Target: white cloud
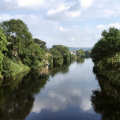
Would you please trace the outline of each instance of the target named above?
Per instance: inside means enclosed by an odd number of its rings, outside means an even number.
[[[59,31],[62,32],[69,32],[71,30],[62,26],[58,26]]]
[[[83,8],[88,8],[92,6],[94,1],[95,0],[80,0],[81,6]]]
[[[64,31],[66,30],[61,26],[60,25],[59,30],[63,32]]]
[[[80,11],[74,11],[70,12],[67,12],[66,15],[70,17],[78,17],[82,14],[81,13]]]
[[[60,0],[1,0],[0,5],[0,10],[2,14],[0,14],[0,21],[7,20],[13,18],[19,18],[23,20],[28,26],[33,35],[37,37],[46,41],[48,46],[50,46],[50,47],[54,44],[63,44],[68,46],[81,47],[92,47],[98,39],[99,33],[102,30],[110,27],[114,27],[119,28],[120,18],[119,19],[120,13],[119,0],[114,1],[112,0]],[[97,24],[101,24],[96,27]],[[103,24],[105,23],[109,23],[107,24]],[[109,24],[110,23],[114,23],[113,24]]]
[[[18,6],[21,7],[33,7],[40,6],[44,4],[45,0],[17,0]]]
[[[112,23],[110,24],[103,24],[97,25],[97,29],[101,30],[108,29],[111,27],[116,27],[114,28],[120,29],[120,23]]]
[[[62,4],[55,9],[48,10],[48,15],[52,15],[58,13],[68,10],[70,7],[70,6],[63,4]]]

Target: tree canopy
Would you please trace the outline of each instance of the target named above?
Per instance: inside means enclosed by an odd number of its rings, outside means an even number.
[[[0,29],[0,73],[2,70],[2,64],[4,55],[3,52],[7,51],[7,41],[6,37],[3,32],[1,28]]]
[[[102,37],[101,38],[96,44],[92,50],[92,54],[91,55],[94,61],[97,62],[100,60],[101,60],[106,57],[110,57],[114,55],[115,53],[120,51],[120,30],[119,30],[115,28],[110,28],[107,32],[105,29],[102,33]]]
[[[9,43],[8,49],[11,51],[12,50],[17,51],[18,55],[22,55],[24,53],[24,49],[30,45],[32,41],[32,35],[29,31],[26,25],[23,21],[18,19],[18,20],[13,19],[11,20],[2,22],[1,25],[2,28],[6,36]],[[9,54],[12,55],[12,54],[13,53]]]

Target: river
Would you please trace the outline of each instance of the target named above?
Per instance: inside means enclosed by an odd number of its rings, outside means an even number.
[[[57,72],[56,74],[50,75],[47,81],[44,86],[38,93],[33,95],[34,97],[34,101],[29,113],[26,118],[26,120],[100,120],[101,118],[101,116],[94,111],[91,100],[91,97],[93,93],[93,90],[99,89],[99,85],[93,72],[93,63],[91,59],[86,59],[83,63],[79,63],[75,62],[70,65],[68,69],[63,72]]]

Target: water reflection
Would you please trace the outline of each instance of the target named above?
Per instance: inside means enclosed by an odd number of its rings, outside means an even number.
[[[57,67],[53,69],[50,70],[50,74],[52,77],[56,75],[58,73],[67,74],[65,73],[69,72],[69,68],[70,64],[67,64],[60,67]]]
[[[31,74],[29,75],[23,79],[23,81],[20,85],[13,89],[13,87],[9,86],[2,86],[0,89],[0,120],[24,120],[26,116],[30,113],[31,110],[33,105],[34,99],[33,95],[38,92],[39,92],[41,88],[43,88],[46,83],[48,79],[47,77],[42,78],[42,80],[41,82],[39,77],[36,77],[36,75],[31,75]]]
[[[85,59],[83,58],[78,58],[77,61],[77,63],[84,63],[85,61]]]
[[[119,120],[120,118],[120,72],[119,68],[114,67],[116,66],[111,66],[111,69],[109,69],[109,67],[104,66],[101,70],[97,71],[96,70],[96,75],[99,82],[100,88],[100,90],[98,90],[94,91],[92,97],[92,101],[95,111],[102,114],[102,120]]]
[[[100,115],[95,113],[91,104],[91,100],[92,90],[98,88],[98,84],[92,71],[93,65],[91,59],[87,59],[84,63],[76,63],[78,62],[72,63],[69,67],[69,65],[61,67],[62,68],[57,68],[51,71],[51,74],[47,76],[40,76],[35,72],[31,73],[23,79],[21,84],[13,84],[13,87],[11,83],[9,85],[5,83],[4,84],[0,89],[0,120],[51,120],[49,119],[56,120],[67,120],[65,119],[74,120],[96,120],[100,119]]]
[[[69,67],[69,72],[68,72],[64,74],[60,72],[53,76],[50,76],[49,80],[45,86],[45,88],[41,90],[41,92],[35,96],[35,99],[33,107],[31,112],[27,118],[25,119],[27,120],[31,120],[29,119],[36,120],[51,120],[49,119],[56,120],[67,120],[65,119],[74,120],[72,119],[79,120],[98,120],[100,117],[100,115],[96,114],[93,109],[91,104],[90,97],[92,94],[92,90],[96,88],[97,88],[97,82],[93,73],[92,72],[93,62],[89,59],[82,64],[74,63]]]

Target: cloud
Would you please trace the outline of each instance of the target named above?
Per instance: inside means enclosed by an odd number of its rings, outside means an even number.
[[[48,15],[52,15],[55,14],[66,11],[67,10],[71,7],[64,4],[61,4],[61,5],[56,8],[57,9],[52,9],[48,10]]]
[[[60,26],[59,29],[59,30],[63,32],[66,31],[64,27]]]
[[[114,1],[112,0],[99,0],[101,1],[95,0],[1,0],[0,5],[0,21],[7,20],[11,19],[12,18],[22,19],[28,26],[34,37],[37,37],[46,41],[48,46],[50,47],[54,44],[63,44],[69,46],[80,47],[93,46],[99,38],[99,33],[100,31],[109,27],[112,26],[119,28],[120,18],[119,19],[120,13],[119,0]]]
[[[66,15],[70,17],[74,17],[73,18],[75,17],[79,17],[81,15],[81,11],[73,11],[71,12],[72,11],[66,13]]]
[[[81,7],[86,9],[87,8],[91,7],[93,4],[94,0],[80,0],[81,6]]]
[[[16,0],[17,3],[19,7],[33,7],[40,6],[44,4],[45,0]]]
[[[112,27],[114,27],[118,29],[120,29],[120,23],[112,23],[110,24],[103,24],[97,25],[97,29],[101,30],[108,29]]]

